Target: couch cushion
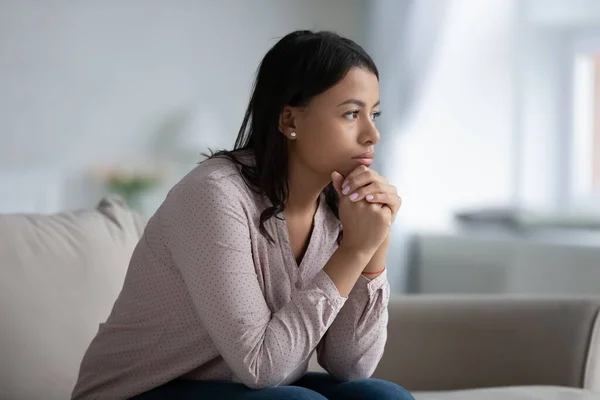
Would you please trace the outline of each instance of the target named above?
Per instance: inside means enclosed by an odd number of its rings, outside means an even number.
[[[595,393],[581,389],[569,388],[561,387],[530,386],[526,387],[495,388],[466,390],[447,392],[417,392],[413,394],[416,400],[596,400],[600,399],[600,393]]]
[[[0,366],[0,397],[10,399],[64,399],[69,397],[76,380],[81,359],[98,328],[98,324],[106,319],[122,286],[129,260],[143,228],[142,218],[130,211],[119,198],[104,199],[95,210],[82,210],[50,215],[12,214],[0,216],[0,350],[3,360]]]

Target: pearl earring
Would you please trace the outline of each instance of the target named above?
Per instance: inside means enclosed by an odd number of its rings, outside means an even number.
[[[291,132],[290,135],[292,137],[296,137],[297,133],[296,135],[296,132]]]

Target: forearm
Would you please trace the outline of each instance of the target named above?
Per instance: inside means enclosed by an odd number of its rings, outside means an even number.
[[[380,273],[372,273],[381,271],[385,268],[388,248],[389,248],[390,235],[389,234],[374,254],[362,272],[364,276],[370,279],[373,279],[380,275]]]
[[[323,270],[330,278],[337,288],[341,296],[348,297],[361,274],[373,256],[374,252],[355,250],[347,247],[342,243],[333,254],[323,269]]]

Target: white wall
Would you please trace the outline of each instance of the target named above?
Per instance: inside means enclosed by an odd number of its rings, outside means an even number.
[[[231,148],[244,112],[253,75],[263,54],[282,36],[295,29],[330,29],[362,42],[365,0],[313,0],[193,1],[185,0],[79,1],[5,0],[0,4],[0,172],[14,177],[26,169],[28,177],[42,172],[46,185],[50,174],[62,188],[63,197],[55,207],[78,207],[94,204],[98,199],[86,175],[90,167],[100,163],[129,161],[134,162],[161,155],[165,135],[177,128],[190,111],[201,109],[214,115],[222,130],[206,142]],[[1,183],[5,188],[13,183],[5,181]]]
[[[417,5],[438,10],[445,7],[437,34],[430,21],[411,21],[427,33],[436,33],[437,41],[428,40],[428,35],[415,36],[413,46],[427,49],[433,54],[423,68],[413,69],[398,65],[399,70],[413,72],[417,82],[412,88],[410,108],[393,134],[396,143],[390,143],[390,165],[386,165],[390,178],[398,187],[404,199],[397,236],[405,238],[411,230],[441,232],[450,224],[454,210],[469,207],[518,204],[534,208],[558,208],[567,204],[568,194],[565,189],[569,179],[570,89],[570,55],[578,30],[600,26],[600,2],[593,0],[564,1],[560,0],[404,0],[409,10]],[[398,240],[394,255],[388,258],[389,265],[399,265],[406,252],[406,243]],[[415,55],[401,47],[400,60],[411,67]],[[406,272],[399,269],[395,279],[399,288],[405,288]],[[385,6],[393,0],[378,0],[378,4]],[[406,87],[401,81],[396,90]],[[467,273],[457,278],[463,282]]]
[[[429,49],[433,54],[424,71],[415,75],[419,80],[418,95],[412,101],[410,114],[394,132],[396,142],[392,146],[390,174],[404,196],[403,219],[409,226],[432,227],[448,226],[454,210],[470,207],[518,204],[532,209],[557,209],[569,207],[570,195],[568,191],[572,161],[569,157],[571,126],[571,58],[579,37],[593,30],[597,41],[600,24],[600,2],[596,0],[488,0],[477,2],[466,0],[429,0],[417,2],[437,9],[446,8],[436,43],[427,43],[426,37],[414,39],[414,45]],[[404,63],[410,65],[416,55],[406,51]],[[399,71],[406,71],[406,66],[398,66]],[[424,20],[420,26],[427,28]]]
[[[564,190],[569,178],[568,139],[570,124],[569,74],[570,40],[574,31],[600,25],[600,2],[596,0],[372,0],[367,42],[382,73],[382,108],[385,115],[380,121],[383,133],[379,164],[403,197],[403,206],[395,227],[396,238],[388,256],[388,265],[402,265],[407,252],[407,235],[412,231],[430,230],[437,231],[451,224],[453,211],[473,207],[521,205],[534,208],[557,208],[567,203],[568,193]],[[399,268],[391,279],[401,291],[406,281],[405,269]]]
[[[402,220],[407,226],[429,227],[447,224],[454,209],[475,205],[501,204],[513,200],[514,186],[515,78],[515,2],[507,0],[491,0],[479,2],[468,0],[450,0],[445,2],[446,14],[440,23],[439,39],[431,51],[435,51],[418,96],[414,101],[410,117],[396,133],[396,141],[393,145],[398,152],[392,166],[393,178],[403,196]]]

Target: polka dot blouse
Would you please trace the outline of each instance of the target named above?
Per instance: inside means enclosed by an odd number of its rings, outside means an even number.
[[[266,198],[251,191],[231,161],[223,158],[213,158],[202,163],[174,186],[164,202],[149,222],[133,254],[122,290],[106,322],[101,324],[82,361],[72,399],[126,399],[176,379],[228,380],[259,388],[288,384],[298,379],[306,372],[309,359],[316,349],[319,364],[333,375],[346,381],[371,376],[382,355],[387,335],[389,288],[385,272],[372,280],[361,276],[348,297],[342,297],[326,273],[321,270],[337,247],[337,239],[341,226],[321,194],[308,247],[299,266],[292,253],[285,219],[271,218],[264,225],[276,243],[271,243],[259,231],[259,215],[270,204]]]

